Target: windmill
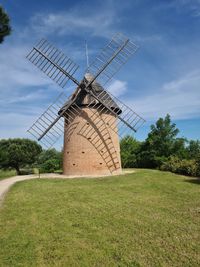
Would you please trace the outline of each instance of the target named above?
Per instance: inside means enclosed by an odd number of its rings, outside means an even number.
[[[43,39],[33,47],[27,57],[30,61],[60,86],[64,88],[70,79],[76,85],[76,89],[68,98],[64,90],[57,98],[34,123],[28,131],[30,133],[47,148],[52,147],[64,132],[63,161],[63,173],[66,175],[102,175],[121,173],[121,164],[120,155],[119,136],[124,136],[126,130],[132,131],[136,132],[140,126],[144,123],[144,119],[137,114],[129,107],[122,102],[104,88],[105,84],[109,82],[116,73],[138,49],[138,46],[121,34],[117,33],[111,40],[102,50],[86,70],[85,74],[82,80],[78,81],[74,75],[79,66],[66,56],[59,50],[50,44],[47,40]]]

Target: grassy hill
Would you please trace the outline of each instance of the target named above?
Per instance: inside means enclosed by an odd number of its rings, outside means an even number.
[[[186,177],[164,172],[149,170],[138,170],[134,173],[115,177],[92,179],[75,179],[71,180],[51,179],[39,179],[16,183],[7,195],[0,211],[0,266],[39,266],[131,266],[200,266],[200,183],[198,179]]]

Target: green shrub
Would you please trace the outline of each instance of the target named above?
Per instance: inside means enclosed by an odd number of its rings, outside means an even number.
[[[35,167],[39,168],[41,174],[42,173],[47,173],[54,172],[61,169],[62,167],[62,152],[60,152],[55,149],[49,149],[47,150],[43,150],[41,154],[39,155],[37,163],[35,166]]]
[[[49,173],[53,172],[59,169],[60,168],[60,164],[58,160],[56,159],[50,159],[46,161],[41,165],[40,170],[41,173],[45,173],[43,172]]]
[[[168,160],[163,163],[160,168],[161,170],[168,171],[185,175],[194,176],[199,176],[199,165],[197,161],[193,159],[189,160],[183,159],[179,159],[179,158],[175,156],[171,156]]]
[[[179,169],[179,173],[185,174],[191,176],[197,176],[198,174],[197,175],[198,168],[196,160],[187,160],[185,159],[181,161],[181,165]]]
[[[179,158],[175,156],[173,156],[169,157],[166,161],[164,161],[160,168],[161,170],[166,171],[177,172],[175,171],[179,168],[180,164],[180,160]]]

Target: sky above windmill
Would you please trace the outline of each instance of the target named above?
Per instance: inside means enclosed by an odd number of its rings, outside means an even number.
[[[30,137],[26,131],[34,121],[48,106],[63,89],[58,86],[33,65],[24,58],[31,48],[40,38],[45,37],[81,66],[76,76],[80,79],[86,68],[85,45],[86,39],[89,50],[89,60],[90,62],[107,43],[116,32],[121,32],[141,47],[138,51],[120,71],[109,86],[109,90],[143,116],[147,122],[135,135],[137,139],[144,140],[148,134],[151,124],[168,113],[181,131],[179,136],[183,136],[189,139],[200,139],[200,7],[200,0],[175,0],[171,1],[135,0],[120,1],[116,0],[94,1],[68,1],[64,0],[32,1],[19,0],[15,1],[4,0],[0,2],[10,16],[13,30],[12,35],[5,39],[4,43],[0,45],[0,138],[17,137]],[[70,94],[75,87],[69,82],[65,89]]]

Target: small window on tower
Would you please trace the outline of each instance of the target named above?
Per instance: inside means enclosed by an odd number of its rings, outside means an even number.
[[[82,155],[83,154],[86,152],[82,151]]]
[[[102,165],[102,163],[98,163],[101,165]]]
[[[73,167],[74,166],[77,164],[73,163]]]

